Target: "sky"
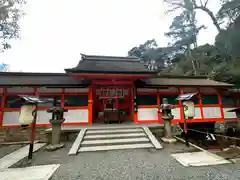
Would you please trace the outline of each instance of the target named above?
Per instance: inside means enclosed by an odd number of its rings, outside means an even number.
[[[67,0],[29,0],[24,7],[25,15],[20,22],[21,30],[21,39],[12,41],[12,49],[0,54],[0,63],[6,63],[10,65],[10,71],[34,72],[64,72],[64,68],[71,68],[76,66],[80,58],[80,54],[101,55],[126,56],[128,51],[133,47],[145,42],[150,39],[156,39],[159,46],[166,46],[169,41],[164,35],[171,23],[172,16],[163,15],[166,8],[162,0]],[[197,12],[197,18],[200,24],[208,25],[208,28],[200,33],[199,40],[199,44],[209,43],[213,45],[215,36],[217,32],[210,19],[204,12]],[[215,12],[219,7],[218,0],[211,0],[209,6]]]

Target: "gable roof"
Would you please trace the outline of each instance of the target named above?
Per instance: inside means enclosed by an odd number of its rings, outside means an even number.
[[[180,77],[172,76],[164,77],[165,76],[161,77],[153,78],[141,79],[141,80],[143,84],[141,85],[145,84],[147,86],[198,86],[198,87],[202,86],[221,87],[232,87],[235,85],[222,82],[212,80],[205,77],[189,77],[184,76]]]
[[[0,72],[0,86],[36,86],[59,87],[85,87],[92,83],[90,82],[92,81],[85,79],[74,78],[70,75],[65,73],[36,73],[16,72]],[[222,82],[214,81],[202,76],[201,77],[177,76],[160,76],[162,77],[139,79],[135,83],[137,87],[145,87],[154,86],[158,87],[162,86],[194,86],[199,87],[204,86],[226,88],[235,86],[234,85]]]
[[[0,86],[69,86],[84,86],[89,84],[90,83],[86,81],[88,80],[79,79],[75,79],[71,76],[65,73],[36,73],[16,72],[0,72]]]
[[[138,74],[143,73],[152,74],[157,72],[155,71],[149,70],[141,60],[136,57],[128,56],[129,57],[109,56],[105,56],[87,55],[83,55],[82,53],[82,57],[77,66],[73,68],[65,69],[66,72],[75,73],[117,73],[122,74],[120,73],[129,74]]]

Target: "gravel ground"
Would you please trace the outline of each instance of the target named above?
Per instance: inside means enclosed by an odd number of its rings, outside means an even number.
[[[166,145],[163,150],[147,149],[123,150],[103,152],[91,152],[81,153],[76,156],[68,156],[68,152],[70,148],[71,144],[67,143],[65,148],[54,152],[47,152],[42,149],[34,154],[32,165],[61,164],[60,168],[55,173],[52,178],[52,180],[193,180],[235,180],[240,179],[240,162],[236,164],[232,164],[206,167],[184,167],[178,163],[175,159],[171,157],[171,153],[180,152],[186,150],[185,146],[178,143],[174,145]],[[23,160],[16,164],[14,167],[22,166]]]
[[[235,147],[231,148],[231,147],[226,151],[219,151],[214,154],[216,154],[225,158],[240,158],[240,149],[238,148],[233,148]]]
[[[24,146],[26,145],[0,145],[0,158],[1,158],[19,149]]]

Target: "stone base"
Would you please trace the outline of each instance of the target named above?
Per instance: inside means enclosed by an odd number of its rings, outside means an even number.
[[[0,129],[0,142],[16,142],[25,141],[29,141],[29,137],[31,133],[31,129],[32,128],[28,127],[24,129],[19,127],[20,128],[11,128],[3,127],[1,128]],[[36,127],[36,136],[35,140],[41,140],[41,141],[45,142],[47,138],[45,131],[47,127],[40,126],[42,127]]]
[[[54,145],[49,145],[44,149],[47,151],[54,151],[58,149],[62,148],[66,145],[62,144],[56,144]]]
[[[161,138],[163,142],[168,143],[175,143],[177,140],[174,138],[170,138],[165,137]]]

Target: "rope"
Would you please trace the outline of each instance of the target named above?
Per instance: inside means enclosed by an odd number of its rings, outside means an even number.
[[[215,136],[223,137],[226,138],[236,140],[240,140],[240,138],[234,137],[223,135],[212,133],[210,133],[206,132],[193,129],[187,129],[191,131],[200,133],[208,135],[211,134]],[[240,152],[236,154],[236,155],[224,158],[225,157],[222,157],[226,160],[230,160],[230,161],[234,158],[240,155]],[[183,131],[181,127],[180,129]]]
[[[211,134],[215,136],[224,137],[225,138],[237,140],[240,140],[240,138],[236,137],[233,137],[219,134],[211,133],[197,130],[193,129],[188,129],[188,130],[200,133],[208,135]]]
[[[210,134],[221,137],[228,138],[229,139],[240,140],[240,138],[236,137],[229,136],[218,134],[208,132],[196,130],[194,129],[189,128],[186,130],[191,131],[192,131],[196,132],[208,135]],[[180,130],[183,132],[185,131],[179,126]],[[206,129],[211,129],[209,128],[203,128]]]

